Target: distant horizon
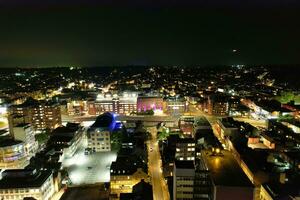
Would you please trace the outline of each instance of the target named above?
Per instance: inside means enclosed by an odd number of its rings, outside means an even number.
[[[221,64],[209,64],[189,65],[133,65],[127,64],[129,65],[116,65],[88,66],[66,66],[68,65],[62,66],[26,66],[6,67],[1,67],[0,65],[0,69],[42,69],[61,68],[109,68],[116,68],[135,67],[181,67],[185,67],[189,68],[192,67],[198,68],[205,67],[212,68],[217,67],[215,68],[238,66],[238,65],[246,67],[246,68],[250,67],[283,67],[281,66],[290,67],[300,67],[300,64],[255,64],[251,65],[245,64],[235,64],[231,65]]]
[[[0,21],[1,25],[0,40],[0,67],[22,67],[82,66],[117,66],[138,65],[147,66],[152,65],[167,66],[178,65],[182,66],[201,65],[229,65],[233,64],[256,65],[291,64],[300,63],[300,41],[299,37],[300,29],[300,2],[292,0],[283,1],[275,0],[241,2],[234,0],[223,1],[219,0],[208,1],[202,0],[197,1],[193,0],[183,1],[168,0],[164,3],[153,1],[131,1],[127,5],[126,1],[90,0],[63,0],[53,4],[50,0],[43,1],[31,0],[25,2],[18,0],[0,0]]]

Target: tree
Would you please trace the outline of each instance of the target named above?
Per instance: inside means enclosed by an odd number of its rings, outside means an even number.
[[[119,131],[113,131],[111,134],[111,149],[114,151],[119,151],[121,147],[123,139],[123,134],[122,130],[117,130]]]

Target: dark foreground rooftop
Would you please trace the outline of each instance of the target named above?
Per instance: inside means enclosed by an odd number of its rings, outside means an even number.
[[[233,157],[230,152],[226,151],[222,151],[223,156],[213,156],[209,150],[206,150],[202,152],[204,162],[205,162],[209,170],[212,177],[212,179],[215,185],[227,186],[246,187],[253,187],[252,183],[250,181],[240,167],[236,161]]]
[[[27,172],[29,170],[7,170],[7,172],[3,173],[3,177],[0,181],[0,189],[19,188],[33,188],[42,186],[46,180],[50,177],[52,173],[50,170],[44,171],[39,171],[31,173],[31,174]],[[7,175],[4,174],[7,173]]]

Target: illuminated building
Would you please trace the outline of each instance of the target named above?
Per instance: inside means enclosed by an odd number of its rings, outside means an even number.
[[[143,166],[139,161],[137,158],[135,158],[124,156],[118,156],[117,160],[114,163],[113,161],[111,166],[110,171],[111,176],[110,183],[111,194],[113,198],[118,198],[121,192],[122,193],[131,193],[134,185],[138,184],[141,180],[145,180],[145,182],[149,182],[149,177],[147,173],[143,168]]]
[[[52,147],[54,147],[55,151],[62,153],[63,157],[69,158],[73,156],[77,149],[81,146],[83,139],[83,129],[79,124],[73,123],[67,123],[67,125],[65,126],[59,127],[52,131],[51,136],[48,142],[48,144]]]
[[[134,92],[124,92],[120,95],[116,94],[108,94],[110,93],[104,94],[99,94],[97,97],[96,101],[89,101],[88,104],[88,113],[91,115],[97,115],[101,114],[105,112],[112,112],[123,115],[127,115],[133,112],[136,112],[137,108],[137,100],[138,94]]]
[[[2,139],[0,143],[0,169],[22,169],[26,167],[29,163],[25,150],[25,144],[21,141],[17,141],[10,139]]]
[[[83,113],[87,112],[87,103],[86,101],[78,100],[74,101],[76,100],[72,101],[69,101],[67,104],[67,109],[68,115],[80,115],[78,116],[85,114]]]
[[[13,128],[13,133],[14,133],[13,137],[17,140],[23,141],[25,146],[25,151],[28,156],[34,156],[38,149],[38,143],[35,139],[34,133],[32,128],[30,124],[20,124]]]
[[[209,96],[207,102],[207,110],[208,114],[213,115],[225,116],[229,114],[229,108],[230,106],[229,101],[227,96],[219,95],[211,95],[213,96]]]
[[[176,143],[176,149],[175,158],[178,160],[194,160],[195,158],[195,140],[191,138],[185,138],[181,139],[178,139]]]
[[[260,99],[256,101],[253,101],[249,99],[242,99],[241,101],[244,105],[248,107],[253,111],[252,116],[258,118],[268,119],[277,118],[282,115],[289,115],[293,113],[290,109],[286,108],[286,106],[282,106],[281,103],[275,100],[268,100]]]
[[[23,119],[23,123],[30,123],[35,131],[39,132],[43,131],[47,129],[52,130],[61,125],[61,116],[60,105],[56,103],[43,101],[39,101],[32,99],[27,99],[27,101],[22,104],[9,107],[9,111],[10,115],[9,120],[9,126],[10,128],[15,126],[18,125],[13,123],[19,123],[17,122],[21,119]]]
[[[111,151],[111,146],[110,135],[113,130],[114,130],[116,124],[115,115],[111,113],[107,112],[103,114],[99,116],[98,116],[95,122],[92,126],[90,126],[87,132],[88,140],[88,148],[95,152]]]
[[[185,137],[189,137],[193,138],[194,136],[194,125],[195,119],[192,115],[192,117],[188,116],[184,116],[179,119],[179,127],[180,129],[183,133]]]
[[[0,181],[0,193],[1,199],[6,200],[20,200],[25,198],[25,197],[29,198],[30,197],[34,198],[37,200],[50,200],[53,195],[55,190],[54,188],[54,184],[52,172],[50,170],[46,171],[39,171],[31,169],[27,169],[25,170],[7,170],[2,173],[2,178]]]
[[[164,104],[163,99],[162,97],[154,96],[139,96],[137,99],[137,111],[140,112],[151,110],[155,111],[153,112],[159,111],[163,111]]]
[[[194,198],[194,194],[193,196],[194,191],[194,187],[195,169],[194,162],[192,161],[175,161],[174,165],[173,178],[173,200],[193,200]]]
[[[234,123],[233,119],[229,118],[221,118],[223,119],[219,119],[215,125],[215,129],[217,134],[223,139],[225,139],[226,136],[229,136],[233,134],[238,132],[239,130],[235,123]]]
[[[178,115],[182,114],[187,111],[187,104],[185,100],[183,99],[171,98],[167,98],[165,102],[166,104],[165,108],[165,112],[171,115]]]

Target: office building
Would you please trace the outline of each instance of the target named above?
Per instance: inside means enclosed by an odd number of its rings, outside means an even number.
[[[176,143],[176,148],[175,159],[180,160],[194,160],[195,158],[195,140],[191,138],[180,138],[182,139],[178,139]]]
[[[34,132],[30,124],[19,124],[13,128],[13,132],[14,134],[13,136],[15,140],[18,140],[24,142],[26,155],[27,154],[30,157],[34,156],[38,149],[38,143],[35,139]]]
[[[184,99],[175,97],[177,98],[169,98],[165,100],[166,105],[165,108],[165,113],[169,114],[170,115],[180,115],[186,112],[187,110],[187,103]]]
[[[111,151],[111,145],[110,136],[112,131],[114,130],[116,123],[115,117],[113,113],[111,113],[107,112],[103,114],[99,116],[98,116],[94,124],[88,128],[87,132],[88,142],[88,147],[92,152],[96,152]]]
[[[97,115],[101,114],[105,112],[113,112],[122,115],[127,115],[137,111],[137,100],[138,94],[134,92],[124,92],[120,95],[116,94],[109,94],[111,93],[101,94],[97,95],[97,97],[95,101],[88,101],[88,114],[93,115]]]
[[[2,173],[2,178],[0,181],[0,194],[1,200],[21,200],[25,198],[33,198],[37,200],[50,200],[53,195],[55,190],[54,188],[53,173],[49,170],[45,171],[41,171],[34,169],[28,169],[24,170],[7,170]]]
[[[74,123],[67,123],[66,126],[59,127],[52,131],[51,136],[48,142],[49,146],[54,148],[55,151],[58,152],[62,153],[63,157],[69,158],[72,157],[81,145],[83,141],[83,127],[80,126],[80,124]]]
[[[194,198],[194,194],[193,196],[194,190],[194,186],[195,170],[195,166],[193,161],[175,161],[174,165],[173,178],[173,200],[193,200]]]
[[[43,101],[39,101],[32,99],[27,99],[23,104],[17,105],[16,105],[9,107],[9,126],[12,130],[12,127],[17,126],[19,122],[26,123],[30,123],[35,131],[37,132],[41,132],[47,129],[52,130],[61,125],[61,116],[60,105],[56,103],[52,102]],[[12,131],[11,129],[11,134],[13,134]]]

